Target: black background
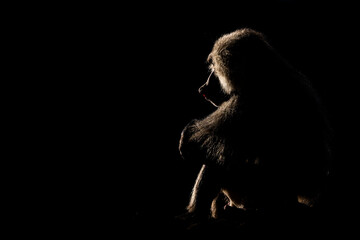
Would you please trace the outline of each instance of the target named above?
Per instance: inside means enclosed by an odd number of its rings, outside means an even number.
[[[334,222],[351,230],[350,216],[356,215],[358,182],[357,163],[357,110],[358,53],[356,49],[358,28],[354,6],[344,1],[279,1],[236,1],[231,4],[220,2],[195,5],[183,3],[137,3],[125,5],[85,5],[53,7],[32,22],[23,22],[24,34],[28,40],[22,48],[30,52],[25,59],[33,64],[29,71],[30,76],[43,81],[34,81],[26,84],[36,89],[32,103],[24,102],[30,109],[26,117],[38,127],[28,130],[40,138],[37,142],[30,136],[28,141],[34,144],[30,152],[36,154],[38,160],[27,163],[41,172],[41,177],[37,177],[36,191],[31,191],[39,208],[46,208],[43,218],[58,219],[57,223],[52,225],[61,232],[70,229],[81,230],[89,234],[103,231],[120,232],[125,223],[138,219],[161,221],[182,212],[187,202],[198,169],[181,159],[177,148],[181,130],[189,120],[206,115],[215,109],[197,93],[198,87],[206,80],[208,72],[205,60],[215,40],[223,34],[241,27],[251,27],[264,33],[275,48],[298,69],[308,76],[315,86],[324,102],[334,133],[334,153],[333,174],[329,196],[329,211],[334,211]],[[37,194],[46,195],[41,201]]]

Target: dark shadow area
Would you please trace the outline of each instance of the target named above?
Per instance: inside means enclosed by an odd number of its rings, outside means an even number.
[[[39,207],[48,209],[38,215],[43,219],[56,219],[45,224],[52,232],[61,235],[75,230],[76,235],[121,236],[126,232],[135,236],[151,234],[177,234],[173,224],[173,217],[183,212],[188,202],[191,190],[199,169],[183,161],[179,154],[178,147],[181,130],[192,119],[207,115],[215,109],[196,92],[208,76],[206,59],[215,40],[223,34],[241,27],[251,27],[265,33],[276,49],[311,80],[323,100],[334,134],[334,147],[333,175],[324,202],[324,207],[321,218],[327,221],[323,230],[346,235],[354,230],[353,216],[357,217],[358,209],[357,184],[359,180],[356,166],[357,156],[358,95],[356,86],[357,64],[353,59],[357,45],[356,30],[358,26],[351,7],[341,1],[314,3],[310,1],[256,1],[247,4],[241,1],[235,6],[222,6],[220,14],[217,6],[202,6],[198,9],[186,4],[164,6],[147,4],[140,6],[78,6],[68,15],[56,14],[61,17],[43,25],[31,31],[31,36],[43,35],[42,26],[48,30],[47,40],[39,44],[44,50],[44,55],[55,55],[57,59],[52,62],[44,61],[40,78],[46,80],[44,84],[38,84],[46,97],[36,100],[38,109],[27,116],[32,116],[38,112],[47,116],[36,122],[43,130],[41,144],[31,150],[42,154],[37,157],[45,161],[38,170],[50,180],[40,180],[33,194],[46,192],[46,200],[36,202]]]

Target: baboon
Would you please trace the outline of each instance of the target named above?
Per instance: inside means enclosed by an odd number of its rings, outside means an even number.
[[[295,68],[273,47],[265,34],[250,28],[242,28],[220,36],[215,42],[207,59],[210,74],[206,82],[198,90],[205,99],[215,106],[215,111],[200,119],[193,119],[182,130],[178,148],[182,158],[191,162],[196,162],[202,165],[192,190],[189,203],[186,208],[186,215],[194,219],[216,219],[226,214],[226,209],[240,209],[244,211],[259,211],[265,209],[284,209],[300,204],[311,207],[318,203],[320,194],[326,185],[326,180],[329,174],[331,158],[330,137],[330,129],[321,99],[307,76]]]

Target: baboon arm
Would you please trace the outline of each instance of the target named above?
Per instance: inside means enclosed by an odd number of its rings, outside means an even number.
[[[212,202],[216,197],[220,191],[219,176],[219,169],[214,167],[210,167],[204,164],[203,164],[200,171],[198,175],[192,191],[190,200],[189,204],[187,208],[189,212],[195,212],[201,214],[210,214],[210,211]]]

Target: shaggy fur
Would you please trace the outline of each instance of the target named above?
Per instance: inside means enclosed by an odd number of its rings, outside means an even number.
[[[194,119],[182,130],[179,146],[180,153],[185,160],[201,162],[203,165],[193,189],[190,201],[187,208],[190,213],[197,213],[215,217],[233,196],[246,208],[260,208],[269,206],[258,199],[266,199],[271,204],[288,202],[295,198],[304,198],[309,205],[313,204],[324,185],[328,174],[331,155],[329,145],[329,127],[318,95],[306,77],[294,68],[277,53],[262,34],[246,27],[224,35],[216,41],[207,60],[228,97],[213,113],[201,119]],[[224,199],[225,195],[225,200],[219,204],[215,202],[220,198]]]

